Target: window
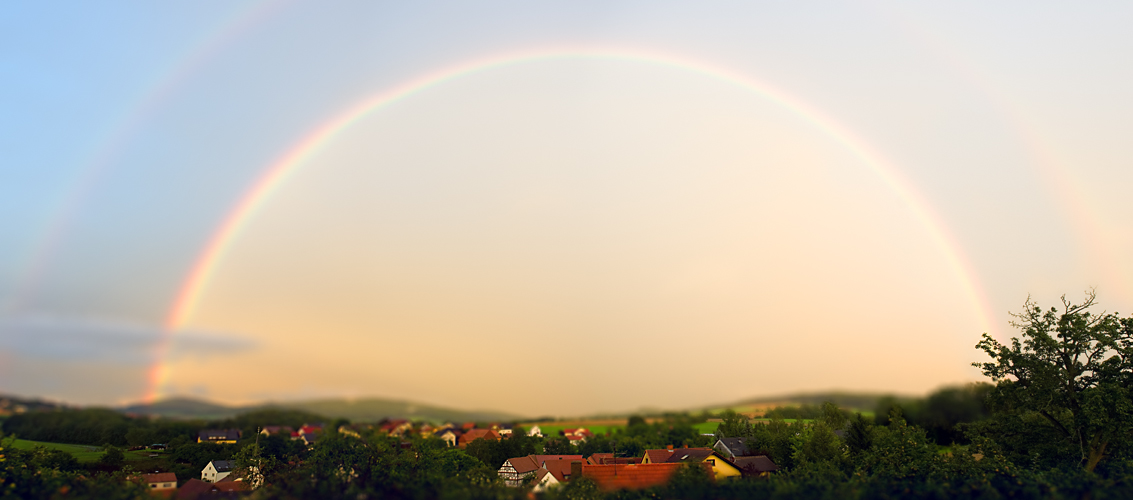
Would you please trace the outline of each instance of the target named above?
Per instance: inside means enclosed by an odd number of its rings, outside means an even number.
[[[709,459],[705,461],[710,464],[710,465],[714,467],[715,465],[715,460],[713,459]]]

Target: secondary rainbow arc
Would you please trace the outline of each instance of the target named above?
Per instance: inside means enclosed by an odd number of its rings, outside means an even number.
[[[145,400],[155,400],[168,376],[168,367],[165,363],[171,336],[186,325],[216,269],[226,252],[270,196],[287,178],[332,141],[340,133],[369,114],[397,101],[454,79],[504,66],[549,60],[578,58],[622,61],[656,65],[692,72],[750,90],[797,114],[838,141],[867,165],[908,207],[924,227],[968,293],[968,297],[985,331],[992,331],[988,306],[977,279],[956,243],[926,202],[885,157],[827,114],[786,92],[750,77],[708,65],[675,57],[630,50],[608,49],[549,49],[507,54],[484,58],[436,71],[365,98],[317,126],[266,168],[261,176],[243,196],[209,239],[179,291],[165,323],[165,333],[149,375],[149,388]]]

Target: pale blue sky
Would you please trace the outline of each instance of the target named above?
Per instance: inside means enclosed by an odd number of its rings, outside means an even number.
[[[82,5],[18,3],[0,5],[0,248],[0,359],[21,359],[0,370],[0,391],[105,403],[139,398],[143,388],[120,385],[99,394],[68,380],[96,376],[100,361],[39,386],[27,370],[30,362],[72,364],[74,350],[35,345],[19,333],[32,317],[102,334],[126,322],[135,336],[149,324],[155,336],[204,242],[266,166],[323,121],[369,95],[444,68],[509,52],[547,48],[621,49],[672,55],[766,82],[825,112],[889,159],[942,223],[971,267],[1000,331],[1029,293],[1045,304],[1095,285],[1107,310],[1133,311],[1133,208],[1125,191],[1133,183],[1132,98],[1133,6],[1126,4],[825,2],[503,2],[445,3],[185,2]],[[237,244],[195,325],[261,346],[265,337],[303,335],[232,311],[302,308],[295,298],[253,304],[269,275],[278,289],[324,279],[346,291],[362,272],[343,271],[363,261],[327,259],[353,244],[370,253],[422,256],[421,241],[396,248],[364,234],[395,234],[399,223],[470,247],[446,249],[455,255],[487,250],[447,232],[443,214],[481,214],[488,220],[509,212],[493,204],[539,183],[563,182],[537,195],[579,203],[584,175],[572,170],[596,137],[619,137],[617,128],[650,131],[667,146],[686,138],[721,148],[703,154],[725,164],[756,142],[704,131],[726,123],[785,134],[765,153],[776,158],[814,148],[820,174],[777,187],[772,170],[753,170],[754,185],[799,202],[790,213],[763,216],[787,221],[766,232],[779,242],[811,237],[789,217],[844,210],[880,211],[870,227],[806,254],[818,269],[849,258],[848,248],[920,248],[899,203],[886,201],[878,177],[834,151],[839,147],[764,100],[685,75],[637,66],[566,62],[507,69],[448,83],[361,124],[281,190]],[[615,395],[575,395],[562,402],[493,400],[495,407],[529,412],[613,409],[616,404],[678,406],[793,390],[830,388],[918,391],[976,376],[963,366],[885,387],[881,378],[841,376],[837,365],[811,379],[699,395],[691,388],[624,402]],[[475,403],[360,368],[313,382],[306,394],[375,394],[462,405]],[[492,186],[444,201],[426,182],[460,161],[481,162]],[[811,310],[867,309],[886,281],[815,292]],[[350,311],[312,306],[310,324],[364,325],[380,338],[383,326]],[[674,230],[706,242],[688,255],[725,255],[748,246],[680,224]],[[196,384],[185,367],[179,389],[233,401],[286,396],[262,388],[239,394]],[[598,203],[608,218],[574,220],[563,226],[635,221],[586,234],[649,227],[649,223]],[[562,159],[513,184],[508,164],[522,155]],[[606,157],[647,158],[651,142],[645,131],[604,152]],[[945,339],[952,365],[973,358],[976,330]],[[970,317],[972,312],[931,308],[955,298],[949,283],[940,282],[941,296],[925,296],[917,313]],[[607,187],[631,204],[642,171],[628,169],[612,176]],[[907,322],[861,319],[884,338],[917,337]],[[909,250],[906,277],[935,266],[929,250]],[[730,198],[723,184],[687,198],[691,208]],[[704,293],[687,305],[699,317],[723,317]],[[699,171],[695,160],[685,166],[676,157],[650,160],[673,174]],[[603,309],[637,305],[592,300],[581,314],[601,323]],[[582,270],[634,268],[627,261],[571,261]],[[365,165],[396,161],[395,177],[381,177]],[[656,267],[634,271],[648,275],[676,264],[658,250]],[[667,347],[642,356],[670,357],[680,342],[665,336]],[[208,366],[241,363],[250,347]],[[337,379],[372,379],[370,386],[343,388]],[[321,247],[302,235],[327,227]],[[789,273],[764,285],[791,290]],[[432,265],[452,266],[452,255],[439,251]],[[701,262],[704,277],[731,272]],[[881,264],[862,256],[858,271]],[[674,235],[642,230],[644,240]],[[456,332],[444,342],[476,341]],[[509,145],[507,133],[530,138]],[[494,221],[472,230],[501,230]],[[663,202],[642,195],[641,207]],[[903,275],[880,267],[875,276]],[[893,315],[882,303],[876,316]],[[284,267],[258,269],[264,261]]]

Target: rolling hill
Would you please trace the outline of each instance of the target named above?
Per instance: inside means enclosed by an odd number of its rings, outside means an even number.
[[[421,404],[409,401],[374,398],[351,399],[337,398],[289,402],[275,402],[243,406],[228,406],[192,398],[176,397],[147,404],[143,403],[117,408],[120,412],[134,414],[189,419],[221,419],[260,409],[271,408],[300,410],[321,415],[330,418],[344,418],[353,421],[376,421],[386,418],[402,418],[432,421],[511,421],[523,419],[518,415],[488,410],[467,411]]]

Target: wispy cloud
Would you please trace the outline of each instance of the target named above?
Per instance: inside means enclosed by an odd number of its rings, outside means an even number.
[[[233,334],[201,331],[179,331],[171,335],[157,325],[118,319],[37,314],[0,318],[0,350],[7,355],[53,361],[69,361],[108,362],[135,366],[153,363],[163,341],[171,342],[168,356],[173,360],[187,357],[207,357],[248,351],[258,346],[254,340]]]

